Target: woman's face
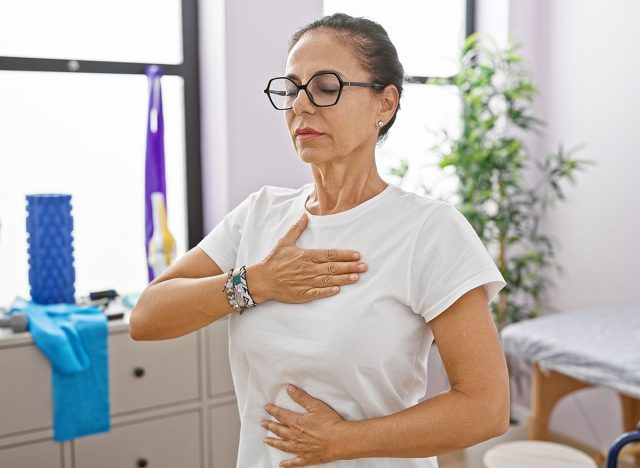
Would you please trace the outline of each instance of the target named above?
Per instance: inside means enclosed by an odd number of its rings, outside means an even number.
[[[345,86],[337,104],[330,107],[316,107],[309,99],[306,93],[301,90],[293,103],[292,109],[284,111],[286,123],[294,146],[303,161],[310,163],[320,163],[346,157],[355,153],[371,153],[375,147],[377,137],[381,100],[371,88]],[[369,82],[370,78],[351,48],[335,38],[336,32],[324,30],[316,30],[305,33],[289,53],[286,65],[286,74],[298,85],[306,83],[318,71],[334,71],[345,81]],[[323,134],[311,139],[296,136],[296,129],[309,127]]]

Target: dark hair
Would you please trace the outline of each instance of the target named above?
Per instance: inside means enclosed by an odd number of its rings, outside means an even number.
[[[326,29],[333,30],[339,33],[338,39],[350,46],[355,50],[362,66],[370,75],[370,81],[393,85],[397,88],[400,99],[403,89],[404,69],[398,58],[398,54],[385,29],[378,23],[362,17],[355,17],[342,13],[335,14],[317,19],[295,32],[291,38],[288,51],[290,51],[305,33],[319,29]],[[395,121],[397,112],[400,108],[400,101],[392,118],[379,130],[378,141],[382,141]]]

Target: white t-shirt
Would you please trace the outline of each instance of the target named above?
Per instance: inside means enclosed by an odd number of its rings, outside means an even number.
[[[355,284],[343,286],[337,295],[301,304],[268,301],[241,314],[232,313],[229,318],[229,357],[241,422],[237,468],[271,468],[294,456],[261,442],[265,436],[278,437],[259,425],[262,419],[275,420],[263,408],[267,402],[301,413],[307,411],[288,397],[286,383],[292,383],[329,405],[347,420],[359,420],[388,415],[414,405],[425,395],[428,378],[426,363],[433,336],[427,322],[444,311],[466,292],[483,284],[489,300],[505,285],[504,279],[481,241],[465,217],[450,204],[413,194],[391,184],[379,194],[350,210],[325,216],[312,215],[305,209],[305,202],[315,186],[311,183],[297,189],[266,186],[250,195],[226,216],[199,244],[224,272],[234,267],[253,264],[262,261],[305,210],[310,221],[295,245],[301,248],[340,248],[357,250],[368,267]],[[418,459],[400,458],[374,458],[340,461],[323,465],[334,467],[438,467],[436,457]]]

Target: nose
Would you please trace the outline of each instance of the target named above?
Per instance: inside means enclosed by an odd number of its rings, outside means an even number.
[[[305,89],[301,89],[292,103],[292,109],[295,114],[308,113],[314,113],[315,105],[311,101]]]

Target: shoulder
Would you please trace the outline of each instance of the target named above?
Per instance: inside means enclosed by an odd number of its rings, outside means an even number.
[[[391,207],[393,218],[409,232],[414,232],[414,245],[423,248],[440,248],[445,245],[450,245],[459,248],[469,242],[477,244],[482,243],[475,230],[460,210],[452,203],[448,201],[424,196],[395,187],[396,196],[395,203]]]
[[[401,213],[406,217],[409,224],[414,226],[419,227],[436,222],[440,219],[453,216],[460,215],[459,211],[449,202],[443,200],[432,198],[415,193],[407,191],[400,187],[393,185],[394,198],[390,208],[396,213]]]

